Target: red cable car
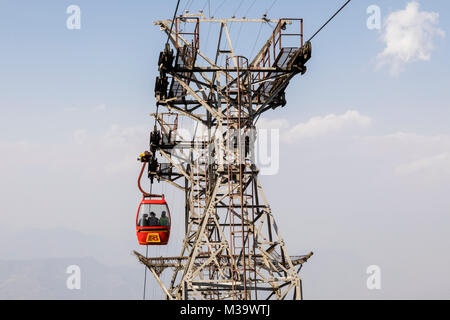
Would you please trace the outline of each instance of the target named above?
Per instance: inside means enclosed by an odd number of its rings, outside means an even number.
[[[136,232],[138,241],[140,245],[167,245],[170,236],[171,220],[170,211],[163,195],[149,194],[142,189],[140,182],[146,164],[144,161],[138,180],[138,185],[139,189],[143,195],[143,198],[138,208],[136,219]],[[146,156],[146,154],[142,154],[141,158]]]
[[[170,235],[171,218],[169,209],[163,195],[155,197],[161,197],[161,199],[151,199],[156,195],[148,196],[144,195],[144,196],[139,206],[136,219],[136,232],[138,241],[140,245],[167,245]]]

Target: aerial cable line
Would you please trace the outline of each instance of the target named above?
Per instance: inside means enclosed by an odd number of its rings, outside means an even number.
[[[319,29],[313,34],[307,42],[310,42],[323,28],[337,16],[340,12],[342,10],[352,1],[350,0],[348,0],[331,18]]]
[[[220,8],[225,4],[226,0],[222,1],[222,2],[216,9],[213,14],[213,18],[214,17]]]
[[[265,14],[267,15],[267,13],[271,10],[278,0],[274,0],[271,6],[266,10]]]
[[[257,37],[253,46],[250,56],[252,57],[254,52],[256,48],[256,46],[261,34],[263,23],[261,23],[260,26]]]
[[[147,275],[147,267],[148,266],[144,265],[145,270],[144,275],[144,284],[143,295],[143,299],[144,301],[146,297],[146,293]],[[157,119],[159,110],[159,105],[157,105],[156,108],[156,112],[154,124],[154,130],[156,130]],[[154,182],[150,181],[150,191],[149,195],[152,195],[153,183]],[[146,260],[148,257],[148,244],[146,247],[146,256],[145,254]],[[142,166],[141,174],[139,178],[139,181],[145,167],[145,163],[143,167]]]
[[[188,6],[186,10],[188,13],[190,11],[191,7],[193,4],[194,0],[191,0],[191,1]]]
[[[239,5],[235,11],[234,10],[233,16],[236,16],[237,13],[243,4],[245,0],[241,0],[240,4]]]
[[[147,267],[148,266],[144,265],[145,270],[144,275],[144,283],[143,296],[143,300],[145,300],[146,296],[146,292],[147,276]],[[146,260],[148,257],[148,244],[146,247]],[[152,194],[152,190],[153,184],[152,182],[150,185],[150,194]]]
[[[240,4],[239,5],[235,11],[234,12],[232,18],[236,18],[235,17],[237,13],[241,7],[245,0],[241,0]],[[231,28],[233,24],[233,20],[230,24],[229,30],[231,33]],[[242,23],[241,26],[242,28]]]
[[[170,29],[170,30],[166,43],[166,47],[169,42],[170,36],[172,33],[173,26],[175,21],[179,6],[180,2],[180,0],[178,0],[177,3],[177,4],[174,14]]]
[[[193,0],[188,0],[182,12],[183,14],[187,11],[189,11],[190,7],[192,4]]]
[[[256,2],[256,0],[253,1],[253,2],[247,10],[244,15],[244,17],[247,17],[248,14]]]
[[[206,7],[208,6],[209,0],[206,0],[206,2],[204,4],[201,12],[205,13]]]
[[[242,23],[241,22],[240,26],[236,42],[235,41],[235,46],[237,49],[240,40],[242,29],[244,24]]]
[[[146,298],[146,287],[147,279],[146,281],[147,275],[147,266],[144,265],[145,270],[144,277],[144,283],[143,296],[143,300],[147,299]],[[148,246],[146,246],[146,260],[148,257]]]

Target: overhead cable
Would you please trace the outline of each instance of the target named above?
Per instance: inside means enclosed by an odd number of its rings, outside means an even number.
[[[348,0],[331,18],[320,28],[311,36],[307,42],[310,42],[324,27],[336,17],[339,12],[343,10],[351,1],[352,0]]]

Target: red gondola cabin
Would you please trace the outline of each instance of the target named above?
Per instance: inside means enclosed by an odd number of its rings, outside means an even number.
[[[167,245],[170,235],[171,218],[168,206],[163,196],[159,199],[154,199],[144,196],[139,206],[136,219],[136,228],[137,238],[140,245]]]

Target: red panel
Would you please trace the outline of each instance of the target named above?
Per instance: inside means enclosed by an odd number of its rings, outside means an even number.
[[[139,244],[142,245],[167,245],[170,235],[170,228],[166,227],[138,227],[136,231]]]

